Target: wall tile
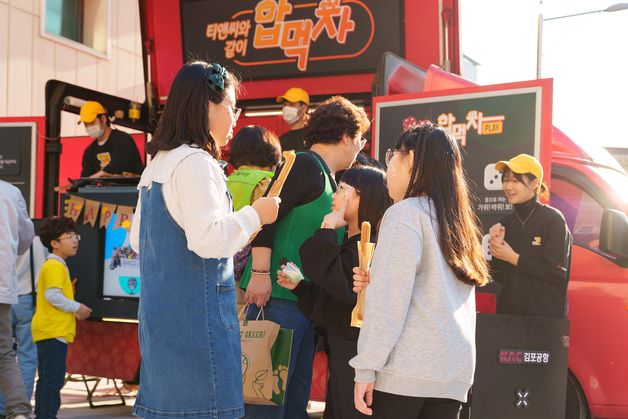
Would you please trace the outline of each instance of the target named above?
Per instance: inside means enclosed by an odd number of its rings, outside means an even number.
[[[135,61],[136,58],[134,54],[130,53],[123,49],[119,49],[118,52],[116,70],[116,87],[117,95],[129,99],[133,99],[135,94],[135,74],[136,70]]]
[[[12,116],[26,116],[31,114],[32,63],[33,37],[33,14],[27,13],[20,9],[12,7],[10,11],[9,38],[9,47],[7,99],[8,100],[7,115]]]
[[[59,43],[55,43],[55,78],[72,84],[76,84],[77,50]]]
[[[21,10],[29,13],[32,14],[34,13],[34,1],[40,1],[38,0],[11,0],[11,6],[17,8],[21,9]]]
[[[136,38],[139,33],[139,19],[137,10],[138,6],[138,2],[120,1],[117,4],[117,46],[131,53],[136,53]]]
[[[31,109],[32,115],[39,116],[45,115],[45,85],[48,80],[55,78],[55,43],[47,39],[40,36],[40,19],[36,16],[33,20],[33,59],[32,98]]]
[[[97,85],[97,79],[98,61],[99,59],[93,56],[79,51],[77,54],[77,83],[79,86],[86,87],[92,89]]]
[[[108,60],[98,60],[97,68],[97,81],[96,90],[111,94],[116,94],[116,65],[118,53],[118,49],[113,47],[111,48],[111,58]]]

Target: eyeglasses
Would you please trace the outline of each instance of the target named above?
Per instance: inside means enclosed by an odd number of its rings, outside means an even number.
[[[77,234],[73,234],[71,235],[61,236],[56,239],[56,240],[60,240],[67,239],[79,241],[81,240],[81,236]]]
[[[228,108],[231,112],[233,116],[234,120],[238,120],[240,115],[241,115],[242,109],[237,107],[233,107],[223,102],[221,103]]]
[[[341,193],[346,196],[347,193],[351,193],[352,192],[356,194],[357,195],[359,195],[359,191],[357,189],[350,185],[346,184],[342,182],[338,185],[337,192],[337,193]]]
[[[389,167],[392,160],[396,153],[402,153],[407,154],[409,150],[395,150],[389,149],[386,151],[385,158],[385,163],[387,167]]]
[[[385,156],[385,163],[388,168],[395,154],[398,150],[387,149]]]

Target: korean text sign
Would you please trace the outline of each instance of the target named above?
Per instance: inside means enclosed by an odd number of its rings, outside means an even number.
[[[245,77],[254,79],[321,74],[373,72],[383,52],[390,51],[402,56],[402,1],[356,0],[264,0],[258,1],[182,0],[181,11],[184,58],[194,57],[222,63],[237,71]]]

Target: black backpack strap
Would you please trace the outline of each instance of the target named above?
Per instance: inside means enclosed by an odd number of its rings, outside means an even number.
[[[31,287],[32,303],[34,308],[36,305],[36,295],[35,280],[34,261],[34,257],[33,246],[31,243],[30,250],[30,267]]]

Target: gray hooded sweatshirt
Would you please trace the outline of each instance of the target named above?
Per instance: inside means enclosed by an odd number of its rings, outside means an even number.
[[[406,199],[390,207],[383,217],[371,270],[371,283],[366,291],[365,316],[358,343],[358,354],[349,363],[356,370],[355,382],[375,383],[375,390],[404,396],[434,398],[447,398],[465,402],[473,380],[475,365],[475,329],[476,315],[474,287],[459,281],[441,253],[435,209],[428,197]]]

